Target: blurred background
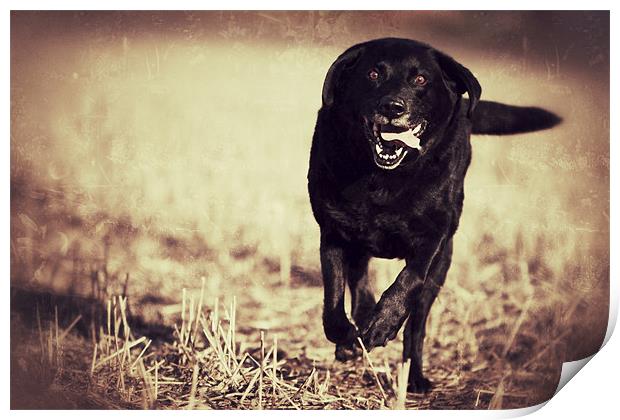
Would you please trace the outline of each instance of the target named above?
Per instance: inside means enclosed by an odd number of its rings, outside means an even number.
[[[585,357],[598,349],[606,331],[609,289],[609,12],[432,12],[239,12],[13,12],[11,19],[11,287],[79,296],[126,294],[146,323],[163,323],[181,298],[180,289],[198,290],[204,277],[209,298],[239,299],[239,326],[275,331],[290,342],[291,355],[309,346],[315,360],[331,360],[333,350],[322,334],[318,228],[311,214],[306,187],[309,151],[324,75],[336,56],[354,43],[385,36],[410,38],[426,42],[456,58],[476,75],[483,89],[483,99],[548,108],[565,119],[561,127],[521,136],[472,136],[473,160],[466,180],[465,207],[455,242],[455,255],[444,291],[430,313],[428,345],[431,359],[459,360],[448,367],[473,374],[489,368],[488,381],[519,389],[530,387],[532,377],[505,379],[506,373],[544,361],[545,390],[511,402],[513,406],[543,400],[554,389],[561,361]],[[373,261],[371,268],[379,295],[403,267],[399,261]],[[391,360],[398,361],[399,346],[393,345]]]

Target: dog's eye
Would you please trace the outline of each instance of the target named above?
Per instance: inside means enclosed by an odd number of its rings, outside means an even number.
[[[371,69],[368,73],[368,78],[371,80],[375,81],[379,79],[379,72],[375,69]]]
[[[419,86],[424,86],[427,82],[427,80],[425,76],[421,75],[417,75],[414,80],[415,84]]]

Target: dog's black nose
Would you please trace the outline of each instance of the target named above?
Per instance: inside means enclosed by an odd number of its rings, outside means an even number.
[[[406,111],[406,106],[403,99],[386,96],[380,100],[379,105],[379,109],[380,113],[389,118],[396,118],[402,116]]]

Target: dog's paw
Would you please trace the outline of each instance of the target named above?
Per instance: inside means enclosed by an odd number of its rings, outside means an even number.
[[[391,322],[383,318],[377,317],[371,321],[369,325],[362,334],[362,340],[367,351],[380,346],[385,346],[388,342],[396,337],[400,325]]]
[[[361,348],[356,340],[348,343],[340,344],[336,344],[335,357],[337,361],[344,362],[351,360],[354,360],[361,356],[362,352]]]
[[[357,336],[358,336],[358,332],[354,325],[349,322],[348,320],[344,322],[335,322],[329,319],[324,319],[324,331],[327,339],[332,342],[337,344],[342,343],[346,343],[350,342],[355,341]]]
[[[415,378],[410,377],[409,380],[407,390],[409,392],[419,394],[425,394],[431,391],[432,387],[433,387],[432,383],[428,379],[423,376],[420,376]]]

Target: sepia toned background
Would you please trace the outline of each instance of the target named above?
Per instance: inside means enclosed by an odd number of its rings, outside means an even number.
[[[562,362],[589,356],[599,348],[606,331],[609,294],[609,13],[603,12],[62,12],[11,12],[11,220],[12,406],[45,408],[200,407],[378,408],[395,402],[400,342],[371,352],[372,368],[365,361],[343,364],[333,362],[333,348],[322,334],[317,225],[312,218],[306,190],[309,149],[324,75],[337,55],[352,44],[377,37],[394,36],[421,40],[447,53],[473,71],[483,87],[483,99],[548,108],[565,119],[561,126],[542,132],[502,137],[472,136],[473,160],[465,183],[465,205],[447,283],[430,313],[425,351],[426,373],[437,387],[430,395],[408,395],[407,408],[512,408],[532,405],[550,398],[557,383]],[[277,336],[280,380],[269,399],[252,384],[218,388],[224,380],[209,382],[227,368],[212,366],[208,339],[189,336],[193,351],[180,357],[186,309],[200,301],[207,317],[220,311],[240,355],[260,349],[260,330],[270,341]],[[114,307],[118,295],[127,296],[132,332],[154,340],[141,356],[141,344],[127,351],[127,358],[149,355],[141,375],[116,360],[105,344],[105,307]],[[397,261],[372,261],[377,296],[388,286],[403,265]],[[148,392],[154,365],[167,369],[168,384]],[[295,390],[285,397],[288,382]]]

